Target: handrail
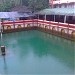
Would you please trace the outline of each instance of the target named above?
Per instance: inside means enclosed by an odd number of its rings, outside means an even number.
[[[12,21],[7,21],[9,22],[5,21],[7,22],[3,22],[0,24],[5,26],[6,25],[13,25],[14,24],[15,25],[19,23],[19,24],[30,23],[45,24],[47,24],[52,26],[53,25],[58,26],[64,28],[62,27],[71,28],[75,30],[75,24],[69,24],[65,23],[67,24],[56,22],[43,20],[34,19],[32,20],[19,20],[14,22]]]

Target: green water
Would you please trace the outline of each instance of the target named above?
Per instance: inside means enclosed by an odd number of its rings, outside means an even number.
[[[55,74],[60,75],[65,75],[69,74],[70,75],[74,75],[74,58],[75,50],[74,52],[75,48],[75,42],[70,41],[62,38],[58,37],[52,35],[37,31],[25,31],[23,32],[18,32],[6,34],[3,34],[3,43],[6,47],[6,55],[4,59],[4,57],[0,55],[0,74],[3,75],[16,75],[20,74],[21,75],[26,75],[24,74],[28,75],[30,74],[34,75],[38,74],[36,75],[57,75]]]

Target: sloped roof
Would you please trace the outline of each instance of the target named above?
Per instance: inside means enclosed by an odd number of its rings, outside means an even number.
[[[0,12],[0,18],[10,18],[19,17],[19,14],[16,12]]]
[[[47,8],[49,9],[45,9],[38,12],[35,14],[46,15],[44,14],[49,15],[68,15],[73,16],[74,15],[75,17],[75,9],[73,8],[52,8],[54,9]]]
[[[23,13],[13,12],[0,12],[0,18],[11,18],[24,17],[29,17],[34,15],[31,14]]]

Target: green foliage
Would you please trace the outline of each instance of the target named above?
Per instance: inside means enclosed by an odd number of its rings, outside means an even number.
[[[7,2],[9,1],[5,2],[1,4],[0,5],[0,12],[5,12],[10,11],[11,8],[14,7],[14,3],[12,2]]]
[[[30,0],[22,0],[21,3],[22,1],[22,5],[28,6],[28,1]]]
[[[25,6],[27,2],[28,7],[32,9],[32,12],[38,11],[49,7],[49,0],[21,0],[26,2],[24,3],[23,1],[23,3]]]
[[[31,12],[35,12],[46,8],[49,7],[49,0],[6,0],[6,1],[0,4],[0,11],[10,11],[11,9],[12,8],[17,5],[17,3],[20,5],[24,5],[28,7],[33,11]],[[19,2],[21,3],[18,3]]]

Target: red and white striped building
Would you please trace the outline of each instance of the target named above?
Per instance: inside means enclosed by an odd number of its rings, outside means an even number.
[[[75,0],[49,0],[49,3],[52,8],[55,7],[53,8],[62,7],[69,7],[74,8],[75,6]]]
[[[65,38],[70,39],[75,41],[75,11],[74,9],[75,5],[75,1],[71,0],[53,0],[49,1],[49,2],[52,7],[52,9],[50,8],[42,10],[35,14],[36,16],[36,18],[25,20],[17,20],[13,22],[14,21],[1,22],[2,27],[3,31],[3,32],[7,33],[5,32],[10,32],[22,30],[29,30],[30,28],[38,30],[41,30],[46,32],[51,33],[55,35],[60,36]]]

